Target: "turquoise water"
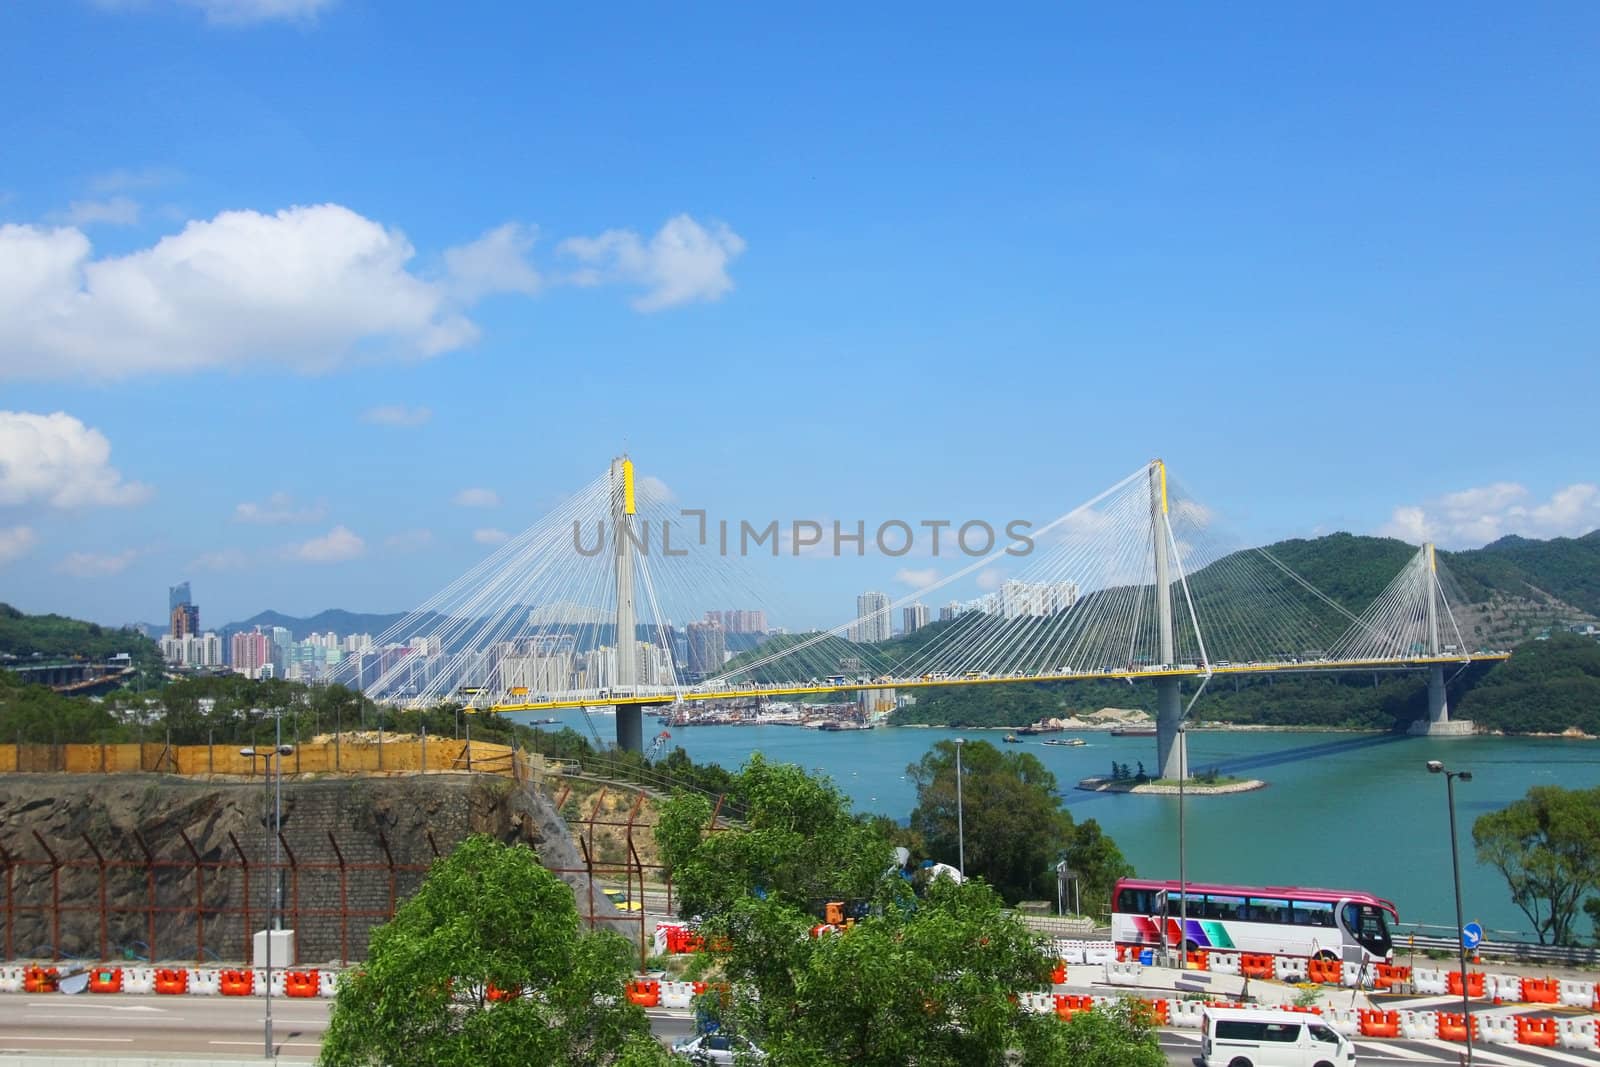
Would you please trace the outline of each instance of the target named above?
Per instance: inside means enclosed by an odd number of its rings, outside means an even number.
[[[1266,780],[1264,790],[1229,796],[1188,798],[1185,811],[1187,876],[1199,880],[1360,888],[1389,898],[1399,906],[1402,924],[1454,925],[1445,781],[1424,768],[1431,758],[1474,774],[1473,782],[1457,782],[1456,799],[1461,851],[1464,913],[1493,932],[1531,937],[1529,921],[1512,903],[1500,873],[1475,861],[1470,834],[1472,819],[1513,802],[1539,783],[1586,789],[1600,783],[1600,742],[1494,738],[1428,739],[1340,733],[1194,731],[1190,736],[1190,765]],[[825,732],[798,728],[719,726],[676,729],[671,740],[696,759],[735,767],[754,751],[829,774],[862,810],[905,819],[916,802],[904,770],[938,740],[959,736],[1000,743],[1002,732],[904,728],[854,732]],[[1070,788],[1080,778],[1106,773],[1112,761],[1155,766],[1154,741],[1149,738],[1114,738],[1090,731],[1083,748],[1026,745],[1057,777],[1074,818],[1099,820],[1142,876],[1177,878],[1177,798],[1085,793]],[[602,737],[612,736],[611,719],[595,717]],[[571,724],[587,733],[578,715]],[[658,729],[647,719],[647,737]]]

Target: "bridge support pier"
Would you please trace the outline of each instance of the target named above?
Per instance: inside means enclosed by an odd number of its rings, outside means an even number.
[[[1166,779],[1187,778],[1186,754],[1185,747],[1180,741],[1183,719],[1183,710],[1180,694],[1179,678],[1164,677],[1157,680],[1157,762],[1159,777]]]
[[[1408,731],[1411,735],[1424,736],[1471,736],[1475,731],[1475,724],[1469,720],[1450,720],[1443,665],[1436,665],[1429,668],[1427,702],[1427,719],[1414,721]]]
[[[615,706],[616,724],[616,745],[620,751],[643,752],[642,733],[642,722],[643,706],[638,704],[629,704]]]

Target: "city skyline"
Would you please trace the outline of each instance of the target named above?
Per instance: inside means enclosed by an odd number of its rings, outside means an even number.
[[[230,21],[203,4],[84,2],[0,9],[0,35],[15,45],[0,81],[15,106],[0,212],[0,327],[0,590],[16,607],[113,623],[172,623],[150,592],[188,577],[204,588],[197,626],[279,611],[409,611],[561,503],[626,450],[659,500],[749,521],[1046,521],[1154,457],[1251,544],[1342,530],[1473,548],[1503,535],[1574,536],[1600,525],[1589,400],[1600,386],[1588,277],[1600,224],[1591,116],[1600,10],[1571,2],[1519,13],[1515,34],[1493,12],[1435,5],[1359,13],[1246,6],[1222,17],[1170,3],[1133,11],[1029,10],[1024,34],[1004,20],[934,11],[910,30],[889,12],[855,13],[850,35],[755,9],[641,13],[621,29],[596,12],[510,10],[445,19],[424,3],[241,4]],[[903,600],[957,568],[944,557],[892,558],[872,547],[863,557],[753,560],[769,617],[793,629],[838,625],[863,588]],[[927,600],[968,602],[1018,575],[1001,572]],[[585,55],[606,39],[612,76],[597,83]],[[927,428],[864,442],[892,418]]]

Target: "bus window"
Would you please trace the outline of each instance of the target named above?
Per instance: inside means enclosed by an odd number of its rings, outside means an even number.
[[[1333,915],[1333,904],[1321,901],[1297,901],[1293,901],[1294,924],[1330,928],[1334,926]]]
[[[1272,923],[1287,923],[1290,918],[1289,901],[1281,899],[1251,897],[1248,904],[1249,910],[1248,919],[1255,922]]]
[[[1155,891],[1150,889],[1124,888],[1118,892],[1114,910],[1121,913],[1143,915],[1152,915],[1156,913],[1155,900]]]
[[[1207,899],[1206,917],[1215,920],[1236,920],[1241,919],[1245,904],[1245,898],[1231,896],[1209,895]]]

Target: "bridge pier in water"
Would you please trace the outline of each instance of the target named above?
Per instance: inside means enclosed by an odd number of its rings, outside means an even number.
[[[1468,720],[1450,720],[1443,665],[1435,664],[1429,668],[1427,695],[1427,719],[1414,721],[1408,731],[1412,735],[1440,736],[1469,736],[1475,732],[1474,724]],[[1441,654],[1438,612],[1438,599],[1442,594],[1438,587],[1435,547],[1431,542],[1423,545],[1426,556],[1426,570],[1423,580],[1427,582],[1426,599],[1428,631],[1427,653],[1431,658]]]
[[[642,724],[643,706],[636,704],[616,706],[616,746],[620,751],[643,752],[642,733]]]
[[[1157,680],[1157,762],[1159,778],[1178,779],[1187,777],[1186,746],[1180,743],[1184,717],[1178,678],[1165,677]]]

